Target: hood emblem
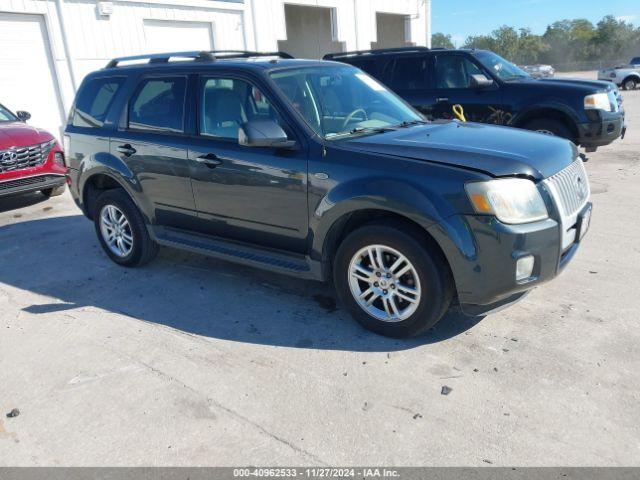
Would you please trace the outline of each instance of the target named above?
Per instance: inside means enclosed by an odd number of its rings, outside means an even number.
[[[9,166],[14,164],[17,163],[18,157],[18,153],[12,150],[8,150],[1,154],[0,158],[0,162],[4,165]]]

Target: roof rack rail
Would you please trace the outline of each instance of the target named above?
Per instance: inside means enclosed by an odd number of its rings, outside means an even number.
[[[194,60],[215,60],[215,58],[211,52],[201,51],[185,51],[181,52],[174,52],[154,54],[138,55],[114,58],[107,64],[105,68],[112,68],[116,67],[122,62],[142,60],[148,60],[148,63],[165,63],[169,62],[171,58],[190,58]]]
[[[121,57],[115,58],[108,62],[105,68],[112,68],[117,67],[120,63],[132,61],[142,61],[146,60],[150,63],[167,63],[173,58],[180,58],[191,59],[195,61],[214,61],[218,58],[240,58],[263,57],[277,57],[285,59],[295,58],[286,52],[255,52],[240,50],[215,50],[213,51],[192,51],[172,52]]]
[[[248,51],[240,50],[217,50],[209,52],[216,57],[225,58],[240,58],[263,57],[278,57],[284,59],[293,59],[294,57],[287,53],[282,51],[266,52]]]
[[[352,56],[367,55],[389,54],[394,53],[399,53],[422,52],[431,50],[427,47],[421,46],[412,46],[408,47],[387,48],[379,49],[362,50],[331,53],[324,55],[323,59],[328,60]]]

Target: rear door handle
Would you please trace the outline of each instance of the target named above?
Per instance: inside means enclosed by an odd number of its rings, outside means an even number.
[[[138,151],[129,144],[125,144],[117,147],[118,152],[119,152],[128,157],[136,153]]]
[[[197,157],[195,160],[199,163],[204,165],[210,168],[215,168],[223,163],[221,159],[219,159],[216,155],[212,153],[208,153]]]

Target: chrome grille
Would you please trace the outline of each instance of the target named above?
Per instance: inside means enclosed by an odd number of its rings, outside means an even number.
[[[44,164],[51,149],[48,144],[39,144],[35,145],[20,147],[14,147],[4,150],[0,150],[0,173],[35,167]]]
[[[566,218],[577,214],[585,205],[588,201],[590,196],[590,188],[586,171],[582,160],[578,159],[565,169],[554,175],[548,178],[545,182],[552,191],[552,193],[559,205],[560,213]]]

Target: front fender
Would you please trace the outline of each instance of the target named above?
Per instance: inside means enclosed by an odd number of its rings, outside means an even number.
[[[328,240],[351,214],[367,210],[383,211],[402,216],[426,229],[438,222],[449,213],[450,206],[442,205],[442,200],[438,201],[421,189],[416,186],[397,180],[377,177],[360,179],[341,184],[330,190],[317,204],[310,216],[310,227],[314,233],[311,249],[311,257],[316,260],[322,260],[325,256]]]

